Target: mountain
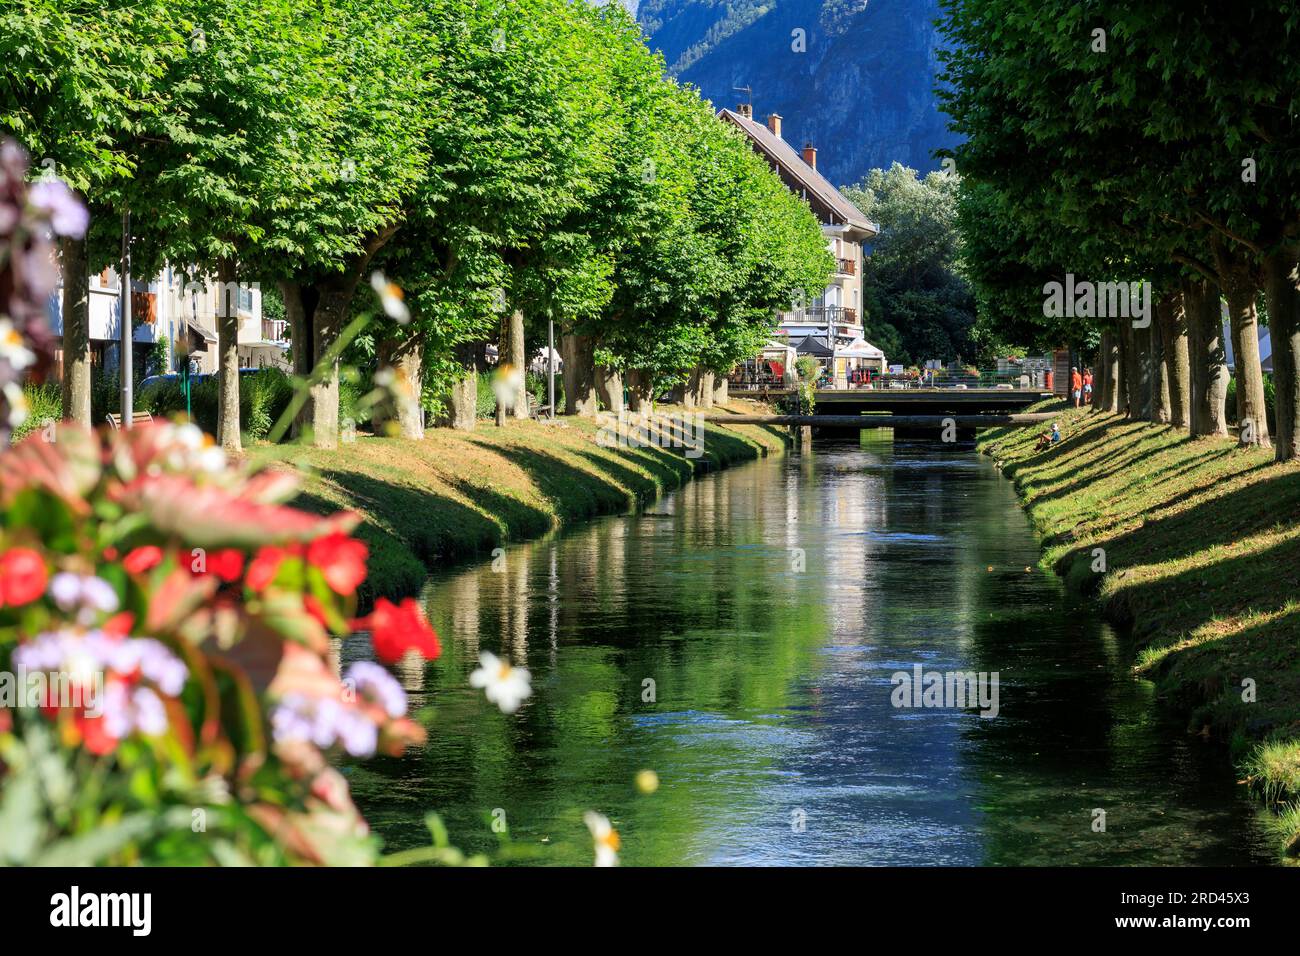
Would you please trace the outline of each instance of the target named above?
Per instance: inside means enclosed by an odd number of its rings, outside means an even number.
[[[748,101],[749,95],[734,88],[751,86],[755,119],[761,121],[774,112],[783,116],[783,136],[797,148],[810,141],[818,149],[817,166],[835,185],[856,183],[871,167],[888,168],[894,160],[923,171],[940,167],[931,151],[954,144],[958,138],[946,129],[934,89],[940,65],[936,53],[944,44],[933,23],[939,14],[939,0],[640,0],[637,15],[651,47],[663,52],[671,73],[694,86],[719,109]]]

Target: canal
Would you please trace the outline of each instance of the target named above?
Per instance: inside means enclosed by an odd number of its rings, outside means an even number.
[[[443,640],[442,658],[404,674],[414,710],[423,710],[430,737],[422,751],[346,767],[359,806],[391,850],[427,843],[425,812],[440,812],[455,844],[468,852],[498,852],[507,825],[514,860],[540,864],[589,864],[593,846],[581,818],[589,808],[608,815],[620,833],[624,864],[965,864],[1239,864],[1274,861],[1255,809],[1235,781],[1222,751],[1164,722],[1150,684],[1133,679],[1120,636],[1037,565],[1038,548],[1010,486],[981,455],[930,444],[895,444],[868,431],[860,442],[818,445],[813,454],[763,461],[701,478],[636,514],[607,518],[433,578],[425,593],[429,615]],[[958,672],[997,675],[996,716],[981,716],[979,706],[896,706],[902,689],[893,676]],[[534,695],[511,717],[499,712],[465,682],[481,648],[502,654],[532,671]],[[644,768],[657,772],[659,788],[644,794],[634,782]],[[344,661],[365,652],[362,639],[344,645]]]

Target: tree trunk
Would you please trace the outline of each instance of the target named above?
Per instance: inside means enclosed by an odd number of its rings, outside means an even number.
[[[639,414],[650,414],[653,410],[653,403],[654,393],[652,376],[647,372],[639,370],[629,370],[627,374],[629,394],[629,402],[631,410]]]
[[[1127,417],[1133,420],[1145,420],[1149,417],[1150,399],[1150,328],[1134,328],[1131,322],[1125,321],[1123,325],[1126,349],[1125,390]]]
[[[446,398],[447,409],[441,423],[458,430],[473,431],[477,420],[477,395],[478,373],[485,363],[485,343],[462,343],[453,348],[453,355],[464,371],[463,375],[454,381]]]
[[[1211,243],[1228,307],[1230,328],[1233,343],[1236,389],[1237,419],[1241,445],[1271,446],[1266,415],[1263,378],[1260,360],[1256,303],[1259,286],[1248,259],[1220,238],[1215,238]]]
[[[594,362],[594,341],[588,336],[569,333],[561,336],[560,350],[564,365],[563,371],[565,391],[565,414],[590,417],[595,416],[598,410]]]
[[[1188,428],[1190,424],[1191,392],[1190,380],[1188,326],[1185,305],[1181,291],[1168,297],[1163,312],[1164,323],[1162,327],[1163,352],[1166,368],[1166,380],[1169,396],[1169,423],[1176,428]]]
[[[408,439],[419,440],[424,438],[423,411],[421,402],[424,340],[422,334],[412,326],[397,327],[377,345],[377,358],[380,369],[390,369],[393,375],[391,394],[377,409],[373,420],[382,432],[395,432]]]
[[[713,390],[713,403],[716,405],[726,405],[729,400],[729,380],[727,376],[723,375],[718,375],[715,380],[715,384]]]
[[[1267,298],[1274,369],[1275,410],[1276,422],[1275,449],[1278,462],[1300,459],[1300,247],[1286,246],[1272,253],[1264,259],[1265,290]]]
[[[1120,351],[1117,340],[1117,333],[1111,330],[1103,331],[1097,370],[1101,379],[1100,387],[1095,389],[1094,401],[1100,401],[1099,410],[1106,413],[1115,413],[1119,407],[1119,375]]]
[[[697,387],[696,407],[708,410],[713,408],[713,395],[716,376],[714,372],[700,369]]]
[[[702,367],[696,366],[690,370],[686,381],[675,388],[673,395],[674,401],[689,409],[712,407],[712,383],[713,373],[705,371]]]
[[[320,285],[320,295],[312,319],[312,339],[315,365],[306,408],[305,427],[310,433],[310,439],[314,447],[328,449],[337,448],[339,437],[339,359],[337,355],[327,361],[328,352],[335,346],[349,315],[355,281]]]
[[[91,405],[91,356],[89,344],[89,278],[85,239],[63,238],[61,244],[63,293],[62,310],[63,345],[62,416],[88,427],[93,427]]]
[[[218,404],[217,441],[227,453],[238,454],[242,452],[240,429],[240,395],[238,341],[239,321],[237,293],[233,294],[237,280],[236,265],[233,259],[224,256],[217,264],[218,301],[217,305],[218,365]]]
[[[509,400],[511,416],[517,419],[528,419],[530,414],[529,399],[526,380],[527,358],[525,335],[524,313],[520,310],[515,310],[503,318],[500,339],[498,345],[499,363],[507,364],[518,372],[518,384]]]
[[[1150,336],[1151,374],[1151,399],[1149,411],[1149,421],[1158,424],[1168,424],[1172,417],[1170,390],[1165,340],[1168,307],[1166,302],[1156,301],[1153,305],[1153,319],[1148,329]]]
[[[601,403],[605,409],[616,414],[624,412],[622,377],[617,370],[604,366],[597,366],[595,372],[597,393]]]
[[[1245,290],[1235,285],[1226,295],[1234,344],[1237,409],[1240,444],[1271,447],[1266,414],[1265,395],[1259,348],[1255,288]]]
[[[279,285],[286,310],[286,319],[288,324],[294,376],[304,383],[311,374],[314,349],[311,323],[318,297],[315,288],[290,281],[281,281]],[[296,438],[301,436],[307,411],[305,407],[296,415],[291,428],[291,435]]]
[[[1217,284],[1204,279],[1186,280],[1184,288],[1185,309],[1189,325],[1193,329],[1194,349],[1190,353],[1189,362],[1193,384],[1192,436],[1222,436],[1228,433],[1225,411],[1228,376],[1220,307],[1220,292]]]

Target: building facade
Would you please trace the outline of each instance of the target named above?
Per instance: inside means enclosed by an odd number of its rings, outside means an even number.
[[[133,361],[137,383],[146,376],[178,372],[187,360],[191,374],[213,374],[218,370],[217,319],[221,315],[223,291],[227,308],[235,310],[239,317],[238,343],[241,368],[275,366],[287,369],[284,321],[263,320],[261,290],[258,283],[241,283],[222,291],[216,280],[169,267],[150,279],[132,279],[131,296]],[[110,267],[90,277],[88,310],[92,366],[114,373],[120,366],[121,280],[116,270]],[[50,301],[51,330],[61,339],[63,326],[61,286]],[[56,373],[61,376],[62,352],[58,351]]]
[[[836,270],[826,288],[806,302],[796,303],[791,311],[779,314],[778,335],[786,336],[792,342],[811,336],[818,337],[831,348],[846,347],[863,337],[862,278],[864,259],[863,246],[878,234],[879,228],[841,194],[817,169],[817,150],[810,142],[798,151],[782,137],[782,117],[772,113],[762,125],[753,119],[751,105],[743,104],[735,110],[722,109],[718,117],[743,132],[757,153],[765,159],[793,192],[803,198],[821,223],[828,249],[836,260]]]

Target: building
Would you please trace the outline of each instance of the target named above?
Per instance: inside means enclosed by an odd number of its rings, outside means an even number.
[[[187,353],[191,374],[213,374],[218,370],[217,325],[220,301],[219,284],[168,266],[154,278],[132,280],[133,363],[137,382],[146,376],[179,371],[179,356]],[[237,338],[241,367],[276,366],[287,369],[284,321],[263,320],[260,286],[256,283],[242,283],[228,291],[228,303],[238,311],[240,322]],[[119,368],[121,287],[118,272],[110,267],[91,277],[88,302],[92,366],[111,372]],[[52,297],[50,310],[51,328],[62,339],[62,287]],[[56,376],[62,373],[62,349],[56,353]]]
[[[819,220],[837,266],[830,283],[819,295],[790,312],[780,313],[778,333],[793,342],[812,336],[819,338],[838,352],[851,346],[863,337],[862,300],[863,245],[878,234],[879,228],[841,194],[817,169],[817,149],[810,143],[798,151],[782,138],[782,117],[776,114],[769,115],[765,126],[753,120],[751,105],[742,104],[735,111],[722,109],[718,117],[744,133],[757,153],[767,160],[789,188],[806,201]],[[837,366],[836,378],[842,377]]]

